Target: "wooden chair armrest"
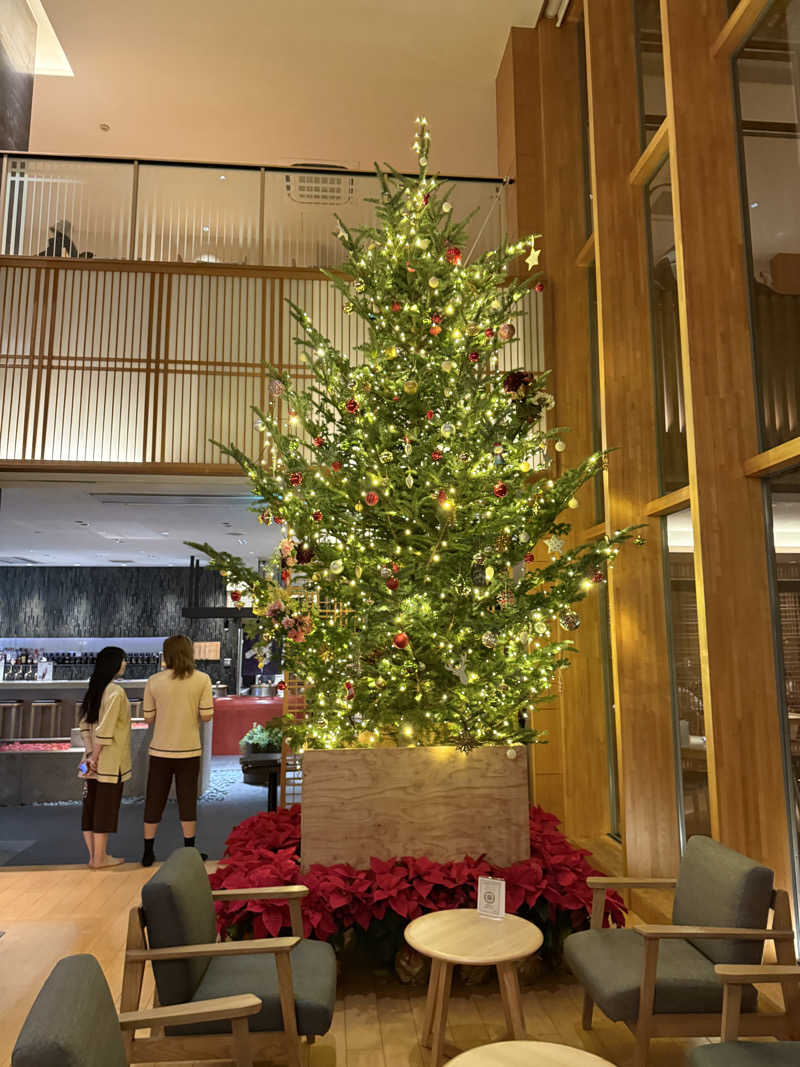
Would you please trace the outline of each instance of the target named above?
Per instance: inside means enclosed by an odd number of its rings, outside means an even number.
[[[291,885],[289,886],[259,887],[212,891],[212,898],[217,901],[257,900],[261,899],[284,900],[294,900],[302,898],[309,894],[308,887],[301,885]]]
[[[592,876],[586,879],[588,887],[592,889],[617,889],[650,888],[668,889],[676,887],[676,878],[649,878]]]
[[[258,1013],[262,1004],[261,999],[251,993],[154,1008],[120,1014],[119,1019],[120,1027],[124,1030],[132,1030],[149,1027],[174,1025],[241,1018]]]
[[[716,965],[715,974],[724,984],[745,984],[779,982],[800,979],[800,966],[796,965]]]
[[[632,928],[645,939],[717,939],[751,941],[764,941],[768,940],[783,941],[793,939],[795,933],[791,930],[780,930],[670,925],[643,924]]]
[[[134,962],[147,961],[163,961],[212,956],[220,957],[262,953],[279,954],[289,953],[300,941],[300,937],[290,937],[222,942],[144,950],[130,950],[126,952],[126,961]]]

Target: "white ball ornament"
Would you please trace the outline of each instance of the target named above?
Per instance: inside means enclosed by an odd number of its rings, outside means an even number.
[[[567,445],[563,440],[556,440],[554,447],[557,452],[565,452]]]
[[[442,203],[442,209],[443,213],[448,214],[452,211],[452,203],[446,201]]]
[[[344,568],[344,564],[342,559],[335,559],[330,563],[329,568],[330,572],[335,575],[338,575],[342,573]]]

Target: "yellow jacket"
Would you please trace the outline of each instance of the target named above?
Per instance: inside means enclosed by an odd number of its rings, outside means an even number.
[[[79,724],[85,749],[90,755],[96,743],[102,746],[95,778],[101,782],[112,784],[131,778],[131,727],[130,704],[124,689],[113,681],[104,689],[97,723],[89,724],[83,718]]]

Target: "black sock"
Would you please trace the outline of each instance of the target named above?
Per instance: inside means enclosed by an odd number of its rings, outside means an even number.
[[[154,861],[154,839],[144,839],[144,850],[141,863],[143,867],[148,867],[152,865]]]
[[[195,847],[195,840],[196,840],[195,836],[189,837],[184,836],[184,847],[191,848]]]

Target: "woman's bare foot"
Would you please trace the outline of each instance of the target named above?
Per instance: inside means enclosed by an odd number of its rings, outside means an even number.
[[[94,869],[100,869],[117,866],[125,863],[125,859],[106,855],[104,859],[97,863],[94,862],[89,865]]]

